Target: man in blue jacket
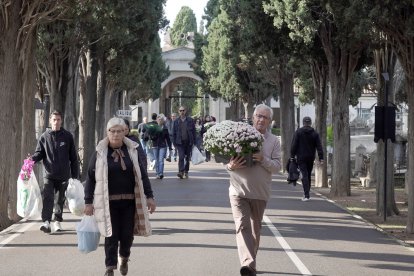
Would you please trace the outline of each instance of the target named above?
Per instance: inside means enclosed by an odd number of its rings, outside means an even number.
[[[298,166],[302,176],[302,184],[304,192],[304,196],[302,201],[310,201],[310,194],[309,194],[311,183],[311,174],[315,158],[315,152],[317,151],[320,163],[323,163],[323,151],[319,135],[311,126],[312,125],[312,121],[310,117],[303,117],[303,127],[299,128],[295,133],[292,141],[291,150],[291,158],[296,158]]]
[[[179,160],[178,164],[179,170],[177,176],[181,179],[188,178],[188,174],[192,149],[195,141],[195,134],[196,136],[194,120],[186,115],[187,110],[183,105],[179,109],[179,116],[173,123],[173,143],[176,147],[178,151]]]
[[[36,162],[43,161],[45,175],[43,193],[43,200],[42,219],[43,223],[39,229],[46,233],[51,233],[51,223],[54,204],[54,195],[58,192],[58,207],[55,211],[55,218],[54,227],[57,232],[62,230],[60,223],[63,221],[62,214],[65,197],[65,192],[67,188],[69,178],[79,178],[79,165],[73,137],[71,133],[62,128],[62,114],[57,111],[53,111],[50,116],[49,121],[51,128],[46,130],[39,138],[35,152],[30,159]]]

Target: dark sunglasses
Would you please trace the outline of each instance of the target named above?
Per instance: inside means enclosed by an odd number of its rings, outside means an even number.
[[[185,110],[179,110],[179,112],[185,112]]]

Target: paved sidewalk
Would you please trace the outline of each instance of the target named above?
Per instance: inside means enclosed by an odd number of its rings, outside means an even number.
[[[272,187],[272,197],[268,204],[263,224],[261,244],[258,256],[258,275],[394,275],[414,275],[414,252],[408,250],[385,235],[377,231],[370,225],[353,217],[342,209],[314,194],[309,202],[301,202],[302,187],[288,185],[285,180],[285,176],[274,176]],[[157,211],[149,217],[153,227],[153,235],[147,238],[136,237],[132,249],[129,275],[152,276],[179,276],[218,276],[239,275],[239,264],[235,239],[235,230],[228,198],[228,174],[219,163],[206,163],[190,168],[189,179],[177,179],[177,163],[166,163],[165,179],[159,180],[155,179],[155,173],[150,170],[150,176],[157,203]],[[104,262],[103,237],[97,251],[82,255],[77,249],[75,225],[81,219],[65,211],[62,227],[65,231],[49,235],[39,231],[40,221],[22,221],[0,233],[0,275],[28,276],[33,275],[104,275]],[[114,275],[120,275],[118,271]]]

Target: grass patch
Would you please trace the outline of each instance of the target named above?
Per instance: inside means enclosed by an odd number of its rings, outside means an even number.
[[[404,230],[405,230],[406,226],[404,225],[387,224],[377,224],[377,226],[381,228],[386,230],[387,229]]]
[[[377,210],[372,208],[356,207],[347,207],[347,209],[353,212],[373,212]]]

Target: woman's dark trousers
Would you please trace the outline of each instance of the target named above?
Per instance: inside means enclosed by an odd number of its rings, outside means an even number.
[[[105,264],[107,268],[112,268],[116,269],[118,260],[118,242],[119,244],[119,255],[125,258],[129,258],[134,237],[133,238],[135,211],[136,211],[135,200],[127,200],[110,200],[109,204],[111,217],[112,231],[112,237],[105,237]]]

